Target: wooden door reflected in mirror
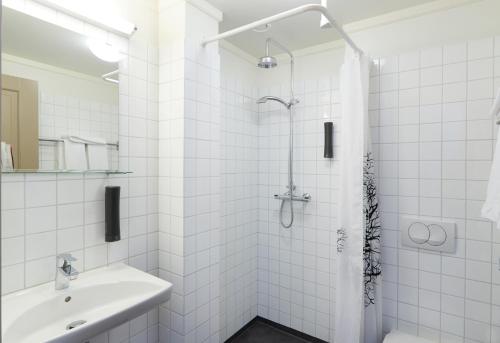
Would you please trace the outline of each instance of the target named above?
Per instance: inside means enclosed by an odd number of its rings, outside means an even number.
[[[38,146],[38,85],[36,81],[26,79],[7,75],[2,75],[1,128],[1,133],[2,141],[10,145],[12,157],[12,164],[14,169],[38,169],[39,165]]]

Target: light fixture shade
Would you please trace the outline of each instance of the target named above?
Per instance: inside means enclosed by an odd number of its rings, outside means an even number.
[[[123,59],[125,55],[119,51],[116,47],[106,42],[96,39],[88,39],[87,43],[90,50],[96,57],[102,60],[107,62],[114,63],[118,62]]]
[[[32,0],[35,2],[42,5],[89,23],[100,27],[107,31],[109,31],[129,38],[137,29],[134,24],[112,14],[112,12],[104,8],[101,0],[72,1],[66,0]]]

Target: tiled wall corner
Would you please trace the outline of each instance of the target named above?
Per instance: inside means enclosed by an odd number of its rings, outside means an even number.
[[[159,71],[160,83],[159,184],[160,191],[159,204],[160,220],[159,253],[160,276],[172,281],[174,285],[172,300],[160,307],[160,340],[177,342],[219,340],[220,246],[220,86],[218,45],[214,43],[203,49],[201,39],[209,33],[218,33],[218,21],[188,2],[179,1],[172,3],[160,4],[160,66]],[[177,23],[172,29],[171,22]]]
[[[249,68],[252,73],[255,67],[246,61],[233,57],[230,52],[221,49],[222,67],[221,74],[223,78],[221,86],[221,188],[221,298],[221,335],[222,341],[230,337],[257,315],[257,303],[258,207],[258,176],[259,171],[258,150],[258,114],[256,102],[257,88],[245,70]],[[237,65],[237,70],[224,68],[228,62]]]

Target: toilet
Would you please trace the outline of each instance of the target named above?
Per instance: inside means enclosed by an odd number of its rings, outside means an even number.
[[[393,330],[385,336],[383,343],[436,343],[434,342],[424,338],[411,335],[401,332],[402,331]]]

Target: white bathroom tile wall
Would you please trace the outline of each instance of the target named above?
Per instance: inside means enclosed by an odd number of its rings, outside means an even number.
[[[382,91],[382,78],[376,72],[371,75],[372,84],[380,83],[378,88],[372,87],[374,98],[378,97],[381,101],[371,101],[371,108],[379,113],[380,120],[372,122],[372,129],[379,133],[376,145],[380,152],[378,160],[379,186],[383,232],[384,288],[395,292],[384,291],[384,330],[395,328],[442,342],[497,342],[498,324],[493,318],[496,308],[492,300],[498,279],[498,254],[495,250],[497,236],[491,223],[481,218],[479,212],[485,193],[496,135],[496,128],[488,113],[494,93],[494,67],[493,52],[497,44],[490,38],[440,47],[388,58],[392,61],[399,61],[399,69],[393,67],[388,75],[400,80],[397,101],[386,102],[387,94]],[[401,213],[455,221],[457,225],[457,250],[454,254],[429,252],[402,247],[399,242],[398,219]],[[394,120],[383,120],[392,112]]]
[[[334,255],[336,238],[335,219],[335,201],[338,187],[335,183],[338,147],[339,120],[340,116],[338,82],[336,77],[296,81],[295,96],[301,101],[294,109],[294,181],[297,187],[296,194],[311,193],[312,199],[308,204],[294,203],[294,223],[291,229],[282,228],[279,223],[280,202],[272,198],[274,194],[285,193],[287,180],[288,133],[289,127],[288,112],[278,104],[271,102],[259,106],[259,173],[258,280],[258,315],[330,342],[333,336],[334,290]],[[334,121],[334,159],[323,159],[323,124],[327,121]],[[259,96],[274,95],[289,99],[289,86],[284,83],[259,88]],[[383,88],[390,89],[395,87],[397,80],[387,78]],[[290,211],[285,206],[284,220],[289,221]]]
[[[67,96],[49,94],[41,90],[39,107],[40,111],[39,122],[39,136],[45,138],[52,138],[59,139],[64,136],[73,135],[84,137],[100,138],[110,143],[116,143],[118,136],[119,118],[118,109],[118,105],[94,102]],[[40,169],[49,170],[58,169],[57,157],[58,151],[57,143],[40,141],[39,151]],[[110,169],[118,169],[118,153],[115,147],[110,146],[108,149],[108,156],[110,163]]]
[[[118,134],[118,105],[111,104],[92,102],[81,99],[59,95],[50,95],[41,90],[40,105],[40,135],[43,137],[60,137],[64,135],[78,135],[86,137],[93,135],[93,137],[101,138],[111,142],[115,141]]]
[[[258,218],[258,179],[259,173],[258,148],[258,115],[256,101],[256,88],[251,77],[255,71],[255,66],[225,50],[221,50],[222,67],[221,98],[221,210],[221,333],[222,341],[226,340],[257,315],[257,268],[258,242],[257,238]],[[237,69],[225,68],[226,64],[237,64]]]
[[[140,1],[124,2],[107,1],[105,5],[118,6],[118,12],[138,25],[139,30],[129,41],[128,56],[121,66],[120,82],[119,137],[120,148],[119,157],[120,168],[135,172],[127,176],[92,176],[53,174],[3,174],[1,187],[2,199],[2,290],[4,294],[53,280],[55,273],[55,255],[62,252],[71,252],[78,260],[76,267],[79,272],[117,262],[123,262],[153,274],[158,275],[158,189],[157,185],[158,165],[158,102],[157,81],[158,59],[156,29],[158,15],[155,1]],[[155,309],[136,319],[91,340],[89,342],[158,342],[158,310]],[[104,189],[106,185],[121,185],[121,221],[122,241],[111,243],[104,243]],[[67,16],[58,12],[51,20],[60,25]],[[22,9],[33,8],[31,0],[17,3]],[[99,136],[95,126],[80,134]],[[81,32],[89,32],[90,24],[80,22]],[[126,47],[125,40],[109,35],[111,39]],[[103,30],[93,30],[92,32],[107,35]],[[33,16],[39,13],[33,10]]]
[[[218,44],[212,44],[203,49],[200,43],[204,36],[218,32],[218,21],[188,1],[167,2],[160,2],[159,104],[159,264],[160,276],[174,283],[171,301],[160,306],[160,341],[189,342],[220,341],[220,331],[220,208],[221,204],[220,131],[220,77]]]

